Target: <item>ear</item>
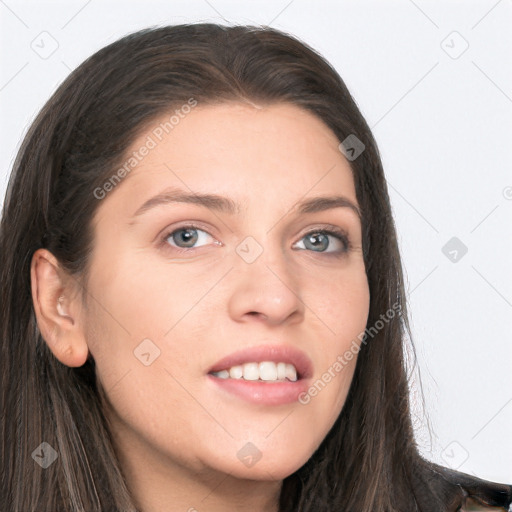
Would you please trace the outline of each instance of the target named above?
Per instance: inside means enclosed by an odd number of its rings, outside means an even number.
[[[81,310],[82,312],[81,294],[77,292],[79,284],[67,276],[52,253],[45,249],[38,249],[33,255],[31,263],[31,283],[32,297],[37,323],[43,338],[52,352],[59,361],[68,366],[73,367],[80,367],[86,362],[88,355],[88,347],[82,327]]]

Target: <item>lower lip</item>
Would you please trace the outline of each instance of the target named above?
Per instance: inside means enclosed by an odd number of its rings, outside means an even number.
[[[308,389],[308,379],[301,379],[294,382],[289,381],[279,382],[247,381],[243,379],[224,379],[208,374],[210,380],[223,389],[247,401],[258,404],[267,405],[279,405],[297,402],[300,395]]]

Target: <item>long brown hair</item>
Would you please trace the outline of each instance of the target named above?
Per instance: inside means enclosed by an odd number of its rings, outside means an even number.
[[[93,360],[76,369],[61,364],[49,350],[37,327],[31,296],[30,265],[33,252],[43,246],[53,253],[66,271],[80,282],[86,282],[89,257],[93,241],[90,222],[100,203],[94,194],[119,166],[135,137],[156,118],[193,98],[201,105],[230,101],[249,101],[269,104],[288,101],[317,115],[341,141],[354,134],[366,149],[351,163],[358,201],[363,213],[363,251],[371,297],[368,327],[375,325],[388,310],[399,312],[362,343],[353,380],[343,410],[322,444],[305,465],[283,481],[279,512],[373,511],[455,511],[476,480],[460,484],[459,474],[423,460],[416,447],[411,420],[405,340],[410,337],[400,256],[380,154],[371,132],[340,76],[317,52],[295,38],[271,28],[194,24],[147,29],[131,34],[98,51],[73,71],[48,101],[31,126],[18,153],[8,185],[0,232],[1,311],[1,417],[2,510],[24,511],[136,511],[118,461],[102,409]],[[59,453],[59,462],[45,469],[33,461],[33,452],[45,441]],[[508,490],[496,484],[496,496],[488,496],[489,504]]]

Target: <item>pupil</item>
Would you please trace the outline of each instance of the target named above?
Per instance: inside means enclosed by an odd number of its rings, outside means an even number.
[[[174,240],[179,246],[179,243],[184,242],[185,244],[192,245],[197,241],[197,233],[193,234],[190,233],[192,232],[196,232],[196,230],[192,229],[183,229],[176,232],[177,233],[182,233],[181,240],[177,241],[176,238],[176,233],[174,236]]]
[[[314,247],[312,248],[317,248],[319,247],[323,249],[327,249],[328,239],[324,234],[317,234],[315,235],[309,235],[307,238],[308,242]],[[315,245],[315,240],[317,241],[319,240],[324,243],[321,246],[317,245]]]

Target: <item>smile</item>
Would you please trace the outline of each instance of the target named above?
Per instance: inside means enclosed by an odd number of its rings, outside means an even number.
[[[300,394],[307,390],[314,373],[311,359],[303,352],[292,345],[276,344],[268,344],[242,349],[223,358],[208,369],[207,376],[217,390],[228,399],[232,400],[233,395],[249,402],[262,405],[278,405],[298,402]]]
[[[249,362],[242,365],[231,366],[233,367],[212,373],[210,374],[221,379],[242,379],[248,381],[275,382],[297,381],[297,371],[294,365],[283,362],[278,362],[264,361],[259,363],[255,362]]]

